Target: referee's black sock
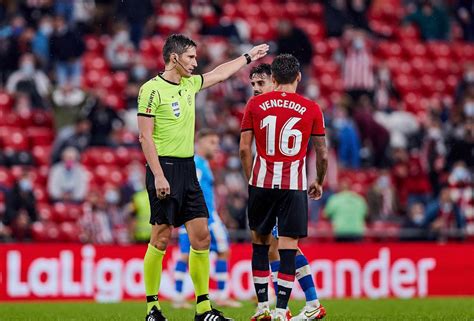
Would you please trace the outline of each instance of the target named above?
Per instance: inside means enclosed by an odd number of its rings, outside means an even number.
[[[263,304],[268,305],[268,285],[270,273],[269,268],[269,259],[268,257],[269,245],[253,244],[252,245],[253,249],[252,256],[252,266],[253,280],[258,301],[259,305]]]
[[[293,286],[295,277],[295,258],[297,250],[295,249],[279,249],[280,259],[280,266],[278,274],[278,288],[276,308],[279,309],[284,309],[286,310]]]

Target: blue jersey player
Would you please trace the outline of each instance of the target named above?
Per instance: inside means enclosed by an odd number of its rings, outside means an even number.
[[[219,147],[219,138],[215,131],[208,129],[202,129],[197,135],[196,154],[194,158],[198,180],[204,195],[205,200],[209,213],[209,219],[208,221],[211,239],[210,250],[217,254],[217,259],[215,269],[219,294],[216,297],[215,304],[221,306],[240,307],[240,303],[229,299],[226,285],[228,278],[228,269],[229,239],[227,230],[215,209],[214,192],[214,178],[210,167],[209,162],[215,155]],[[179,227],[179,239],[180,257],[175,266],[175,289],[177,294],[172,305],[177,308],[190,308],[192,307],[185,299],[183,295],[183,284],[187,269],[190,246],[190,242],[186,231],[184,227]]]

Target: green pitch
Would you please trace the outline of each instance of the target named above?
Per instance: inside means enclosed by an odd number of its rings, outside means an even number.
[[[327,310],[328,314],[324,320],[331,321],[343,321],[366,320],[379,321],[388,320],[419,321],[424,320],[474,321],[474,298],[438,298],[434,299],[380,300],[322,300]],[[134,301],[115,304],[99,304],[87,302],[59,303],[46,302],[42,303],[0,303],[0,321],[110,321],[132,321],[136,320],[143,321],[145,305],[141,302]],[[193,310],[175,310],[166,301],[162,305],[165,314],[169,321],[182,321],[193,320]],[[223,309],[227,316],[231,316],[237,321],[248,321],[254,310],[254,303],[245,302],[244,307],[237,309]],[[292,311],[296,313],[304,303],[300,301],[291,303]]]

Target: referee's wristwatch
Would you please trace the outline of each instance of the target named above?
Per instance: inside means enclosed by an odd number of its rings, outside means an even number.
[[[252,61],[251,56],[247,53],[246,52],[243,56],[246,58],[247,64],[250,64]]]

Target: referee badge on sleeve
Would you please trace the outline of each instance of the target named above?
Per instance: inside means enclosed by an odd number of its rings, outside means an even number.
[[[180,115],[180,106],[178,101],[174,102],[172,102],[171,105],[173,112],[176,117],[179,117]]]

